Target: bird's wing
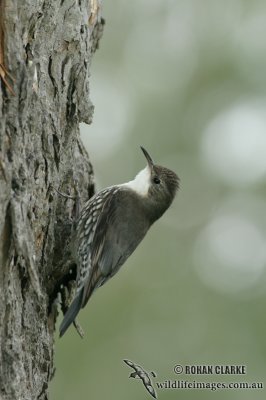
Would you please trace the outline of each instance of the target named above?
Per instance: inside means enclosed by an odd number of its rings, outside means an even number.
[[[85,205],[78,221],[76,233],[76,245],[74,249],[75,254],[74,255],[77,260],[78,267],[77,276],[77,287],[75,297],[65,315],[60,327],[60,336],[62,336],[74,320],[83,304],[84,294],[84,283],[88,278],[91,272],[91,248],[98,220],[107,199],[113,195],[116,191],[118,187],[111,187],[101,191],[90,199]]]
[[[136,364],[129,360],[125,359],[123,361],[128,365],[134,369],[138,374],[141,373],[146,373],[146,372],[140,365]]]
[[[77,287],[77,293],[83,288],[84,282],[88,277],[91,272],[91,255],[92,245],[96,229],[98,223],[99,217],[106,203],[111,196],[117,191],[117,187],[111,187],[103,190],[91,198],[85,205],[82,211],[78,222],[76,236],[78,239],[76,245],[75,254],[78,260]]]
[[[151,394],[156,400],[157,396],[156,392],[152,384],[150,383],[151,384],[147,384],[143,382],[145,387],[150,394]]]
[[[143,370],[143,373],[141,374],[141,378],[144,385],[148,392],[155,398],[157,398],[156,392],[152,384],[151,378],[147,372]]]
[[[129,366],[135,370],[137,373],[137,366],[131,361],[126,359],[122,360]]]
[[[91,268],[89,274],[88,279],[84,288],[83,303],[83,307],[87,302],[94,289],[102,285],[111,277],[116,273],[130,255],[135,249],[144,236],[147,230],[145,222],[145,217],[141,210],[136,212],[135,198],[119,187],[117,191],[114,192],[112,196],[108,196],[99,216],[93,239],[91,246]]]

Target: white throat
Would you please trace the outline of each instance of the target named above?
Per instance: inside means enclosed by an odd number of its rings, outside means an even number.
[[[126,186],[130,188],[138,194],[142,196],[147,196],[148,194],[149,189],[150,185],[150,176],[151,176],[150,172],[150,168],[148,166],[142,170],[138,173],[134,179],[126,183],[122,184],[122,186]]]

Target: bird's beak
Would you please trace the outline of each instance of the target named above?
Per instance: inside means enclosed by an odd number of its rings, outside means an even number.
[[[141,146],[140,145],[142,152],[143,152],[146,159],[149,167],[150,169],[151,171],[154,165],[154,163],[151,157],[147,151]]]

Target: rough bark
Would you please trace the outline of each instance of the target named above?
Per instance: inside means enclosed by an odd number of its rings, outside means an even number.
[[[97,2],[93,0],[5,0],[0,0],[0,18],[4,36],[4,58],[5,66],[15,79],[13,96],[2,81],[0,85],[0,400],[48,399],[47,388],[53,374],[53,351],[55,328],[55,315],[51,307],[57,283],[66,275],[71,259],[66,247],[70,239],[70,228],[75,201],[60,197],[52,190],[51,186],[74,195],[74,180],[80,189],[82,199],[90,197],[94,191],[92,167],[79,135],[79,122],[91,123],[93,107],[89,99],[89,70],[91,59],[102,33],[103,24]]]

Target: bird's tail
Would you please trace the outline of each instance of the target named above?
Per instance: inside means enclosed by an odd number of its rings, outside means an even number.
[[[61,324],[59,329],[60,333],[60,337],[62,337],[70,325],[74,322],[75,318],[80,310],[82,306],[83,290],[82,288],[74,299],[64,316],[64,318]]]

